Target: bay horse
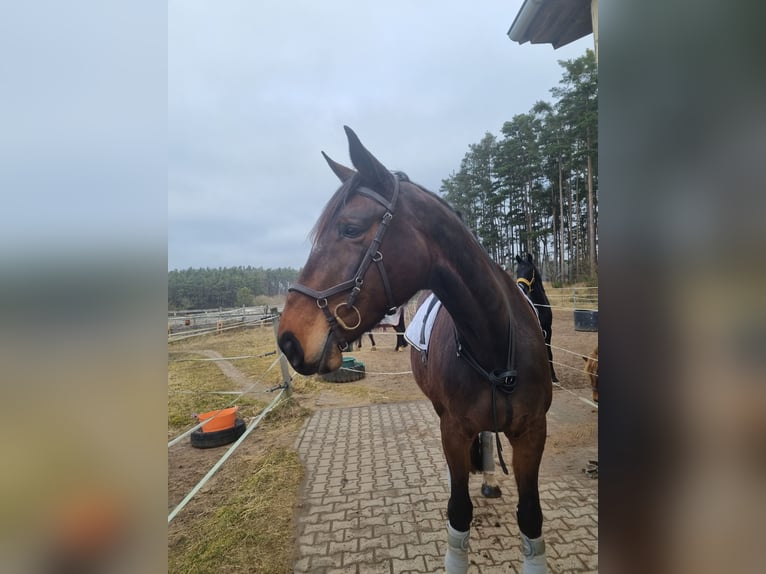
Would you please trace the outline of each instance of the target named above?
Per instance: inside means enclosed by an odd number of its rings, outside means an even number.
[[[290,287],[279,326],[278,345],[297,372],[306,375],[331,372],[341,366],[343,349],[421,289],[433,290],[446,309],[436,319],[427,356],[411,349],[414,378],[439,415],[442,443],[450,478],[445,566],[449,574],[466,574],[468,566],[468,543],[474,508],[468,490],[472,444],[481,431],[503,432],[512,445],[512,466],[518,492],[517,522],[520,529],[526,574],[547,572],[538,481],[547,428],[546,414],[552,400],[552,386],[545,343],[535,312],[509,275],[489,257],[459,216],[442,198],[414,183],[402,172],[391,172],[367,150],[351,128],[345,127],[353,170],[323,156],[342,183],[325,207],[312,232],[312,250],[296,282]],[[500,463],[506,473],[500,441],[496,433]]]
[[[542,277],[534,262],[531,254],[527,253],[525,259],[516,254],[517,265],[516,270],[516,279],[517,283],[532,302],[537,310],[540,324],[543,330],[550,367],[550,374],[553,382],[559,382],[554,367],[551,347],[552,325],[553,318],[550,303],[542,283]]]

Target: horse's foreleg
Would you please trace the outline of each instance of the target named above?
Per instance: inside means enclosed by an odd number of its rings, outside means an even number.
[[[539,468],[542,456],[546,434],[546,422],[544,416],[537,425],[532,425],[522,436],[515,438],[508,436],[513,448],[513,469],[518,489],[519,501],[517,509],[517,521],[521,532],[522,548],[524,557],[523,574],[547,574],[547,567],[544,540],[542,534],[542,526],[543,518],[540,503],[538,485]]]
[[[445,422],[446,418],[442,418],[441,423],[442,442],[448,466],[450,482],[450,498],[448,504],[448,544],[445,556],[445,567],[447,574],[466,574],[468,567],[468,544],[473,511],[473,507],[468,491],[469,474],[471,466],[470,457],[471,444],[473,440],[472,436],[465,437],[451,424]]]

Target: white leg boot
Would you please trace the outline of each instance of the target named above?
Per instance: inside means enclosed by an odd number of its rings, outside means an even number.
[[[523,574],[548,574],[545,550],[545,543],[542,536],[534,539],[529,539],[525,534],[521,533],[523,556],[524,554]]]
[[[449,521],[447,526],[448,534],[448,546],[445,558],[445,570],[447,574],[467,574],[468,567],[469,563],[468,558],[468,550],[470,530],[462,532],[453,529]]]

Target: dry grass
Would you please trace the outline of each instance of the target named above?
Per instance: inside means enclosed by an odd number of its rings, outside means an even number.
[[[304,421],[312,412],[289,397],[266,416],[213,478],[171,524],[169,529],[168,572],[176,574],[211,572],[250,573],[286,573],[291,571],[295,527],[293,522],[304,472],[302,465],[292,446]],[[232,381],[221,370],[215,361],[200,361],[200,351],[215,351],[225,357],[265,354],[275,349],[274,329],[270,326],[206,335],[168,344],[168,435],[174,435],[194,423],[190,413],[221,408],[231,402],[237,395],[212,394],[211,391],[236,391],[249,381],[258,381],[270,386],[281,383],[281,369],[273,365],[276,355],[229,361],[244,375],[246,380]],[[189,467],[208,469],[227,446],[218,451],[189,449],[174,452],[171,471],[189,474]],[[241,417],[247,419],[260,413],[273,395],[244,395],[237,400]],[[299,377],[298,390],[306,394],[318,394],[319,390],[312,378]],[[188,492],[196,479],[186,485],[181,474],[168,477],[183,492]]]
[[[235,363],[236,367],[249,376],[259,379],[265,371],[276,359],[276,344],[272,324],[266,324],[261,326],[244,329],[234,329],[218,334],[209,334],[169,343],[168,347],[170,352],[213,350],[218,352],[225,357],[254,356],[246,359],[237,359]],[[266,377],[266,382],[276,384],[280,381],[279,368],[273,368]]]
[[[195,421],[192,414],[223,408],[236,398],[236,395],[216,394],[217,391],[236,391],[240,389],[225,376],[214,362],[197,361],[199,355],[188,353],[176,353],[169,355],[168,368],[168,432],[173,435],[193,425]],[[239,417],[247,418],[258,413],[267,403],[246,395],[239,398],[236,403],[239,407]]]
[[[266,325],[262,327],[232,330],[219,334],[211,334],[168,343],[168,419],[169,431],[172,435],[190,426],[194,421],[191,414],[213,410],[227,406],[237,395],[214,394],[221,391],[244,391],[248,382],[260,382],[269,387],[277,385],[282,381],[279,366],[274,364],[277,358],[273,327]],[[221,370],[215,361],[202,361],[201,351],[214,351],[225,357],[252,356],[244,359],[234,359],[230,361],[248,380],[243,384],[230,380]],[[235,402],[240,408],[240,416],[245,419],[258,413],[271,400],[271,396],[257,395],[244,395]]]
[[[227,489],[228,497],[193,522],[188,522],[186,531],[176,544],[171,545],[168,552],[168,571],[174,573],[226,572],[231,573],[291,573],[293,537],[293,517],[304,471],[296,452],[289,448],[281,447],[268,451],[256,460],[239,460],[233,462],[233,474],[240,478],[235,488]]]
[[[303,395],[316,395],[322,390],[322,383],[318,381],[316,376],[305,376],[297,374],[293,377],[292,384],[293,390],[297,393]]]

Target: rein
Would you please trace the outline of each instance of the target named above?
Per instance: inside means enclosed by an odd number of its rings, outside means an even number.
[[[390,315],[395,313],[397,308],[393,296],[389,280],[383,264],[383,255],[379,248],[384,236],[393,217],[399,192],[399,180],[407,180],[406,175],[396,172],[394,176],[394,188],[391,201],[387,200],[381,195],[371,189],[361,186],[357,188],[356,192],[379,203],[385,207],[386,211],[382,218],[376,234],[366,252],[357,270],[352,278],[320,292],[295,282],[287,291],[296,291],[316,300],[317,305],[323,312],[330,326],[331,330],[339,342],[338,346],[342,352],[349,348],[349,344],[341,330],[352,331],[360,326],[362,319],[360,311],[354,304],[364,284],[364,276],[372,263],[375,263],[379,271],[388,301],[389,308],[385,314]],[[328,307],[328,298],[332,296],[350,290],[347,300],[336,305],[332,312]],[[356,314],[356,323],[352,325],[347,324],[337,312],[342,308],[348,308]]]

